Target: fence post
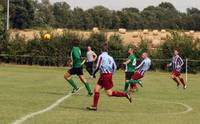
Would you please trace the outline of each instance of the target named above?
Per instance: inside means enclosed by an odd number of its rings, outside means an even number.
[[[186,84],[188,81],[188,59],[186,57],[186,72],[185,77],[186,75],[185,79],[186,77]]]

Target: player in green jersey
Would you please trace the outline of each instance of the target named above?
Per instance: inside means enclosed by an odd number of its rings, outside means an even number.
[[[80,42],[79,40],[75,39],[74,41],[73,39],[74,46],[71,51],[71,62],[72,68],[67,71],[64,75],[64,77],[69,83],[73,88],[72,93],[74,93],[79,90],[79,89],[75,83],[72,79],[71,76],[73,75],[77,75],[80,79],[83,84],[84,84],[86,89],[87,89],[88,95],[92,96],[93,93],[92,92],[89,84],[85,78],[84,79],[83,72],[81,57],[81,51],[79,47],[78,46]]]
[[[122,64],[126,65],[125,76],[125,81],[124,92],[128,92],[129,82],[128,82],[131,78],[133,75],[135,71],[136,63],[136,58],[134,53],[134,49],[133,48],[129,48],[128,52],[129,54],[127,61],[126,61]],[[132,91],[135,89],[137,89],[137,85],[135,84],[131,84],[130,89]]]

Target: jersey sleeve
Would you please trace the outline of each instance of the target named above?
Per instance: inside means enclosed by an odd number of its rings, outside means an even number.
[[[135,68],[138,69],[142,68],[145,63],[144,59],[140,64],[141,65],[139,65]]]
[[[184,63],[182,58],[180,57],[178,57],[178,59],[180,62],[180,66],[183,66]]]
[[[99,69],[100,65],[101,65],[102,57],[103,56],[99,56],[96,67],[96,69]]]
[[[115,73],[117,68],[117,66],[113,58],[112,59],[112,65],[113,73]]]

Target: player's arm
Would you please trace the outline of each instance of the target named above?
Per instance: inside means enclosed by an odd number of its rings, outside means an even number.
[[[113,58],[112,61],[113,66],[112,64],[113,74],[116,72],[117,68],[117,66]]]
[[[169,64],[167,64],[167,67],[171,67],[172,65],[172,64],[173,58]]]
[[[96,68],[93,74],[94,78],[99,69],[101,64],[102,58],[100,55],[97,62]]]
[[[125,65],[126,65],[130,63],[132,61],[129,59],[126,61],[122,63]]]
[[[139,65],[135,68],[138,69],[142,67],[144,67],[142,66],[146,63],[143,61],[139,64],[141,65]]]
[[[178,57],[178,60],[181,62],[179,63],[177,68],[179,68],[183,66],[184,64],[183,59],[180,57]]]
[[[94,61],[96,61],[97,57],[96,53],[94,52],[93,51]]]

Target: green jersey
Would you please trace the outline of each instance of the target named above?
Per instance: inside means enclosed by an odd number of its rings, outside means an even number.
[[[129,54],[128,58],[130,61],[126,66],[126,72],[135,72],[136,62],[136,58],[134,54],[130,55]]]
[[[79,47],[73,47],[71,51],[71,58],[73,63],[72,67],[76,68],[80,68],[81,66],[81,51]]]

